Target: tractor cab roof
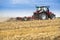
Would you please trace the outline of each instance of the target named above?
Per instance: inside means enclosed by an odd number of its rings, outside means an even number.
[[[38,12],[39,11],[49,11],[49,6],[36,6]]]
[[[49,6],[36,6],[36,8],[45,8],[43,7],[48,8],[49,8]]]

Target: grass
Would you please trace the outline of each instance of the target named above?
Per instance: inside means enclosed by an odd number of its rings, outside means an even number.
[[[0,24],[0,40],[55,40],[54,38],[58,36],[60,36],[60,19],[56,19],[52,20],[40,20],[26,21],[16,21],[2,22]],[[60,40],[60,39],[55,39],[58,40]]]

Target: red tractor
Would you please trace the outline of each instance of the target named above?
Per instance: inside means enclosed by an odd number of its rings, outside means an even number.
[[[37,8],[36,12],[33,12],[35,13],[31,16],[33,17],[22,17],[24,18],[20,17],[17,17],[18,20],[26,20],[24,21],[29,20],[35,19],[33,20],[40,20],[38,19],[44,20],[49,19],[47,18],[54,19],[55,18],[55,14],[53,14],[53,13],[49,11],[49,7],[48,6],[44,6],[38,7],[37,5],[36,9]]]
[[[53,13],[49,11],[49,7],[47,6],[40,6],[42,7],[37,7],[36,6],[37,10],[38,11],[34,12],[33,16],[35,19],[39,19],[44,20],[50,18],[50,19],[54,19],[55,18],[55,14],[53,14]]]

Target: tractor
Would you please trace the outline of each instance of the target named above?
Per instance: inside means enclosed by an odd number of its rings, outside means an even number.
[[[29,20],[40,20],[38,19],[43,20],[45,20],[50,18],[51,19],[55,19],[55,14],[49,11],[49,6],[39,6],[41,7],[37,6],[36,8],[38,9],[33,13],[32,17],[25,17],[27,16],[23,17],[18,17],[15,19],[20,20],[26,21]]]
[[[33,15],[34,19],[38,19],[45,20],[49,18],[51,19],[55,19],[55,14],[53,14],[53,13],[49,11],[49,6],[40,6],[42,7],[37,6],[36,9],[37,7],[36,13],[35,11]]]

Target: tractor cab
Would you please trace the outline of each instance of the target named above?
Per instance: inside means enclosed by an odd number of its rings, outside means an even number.
[[[36,7],[37,11],[42,12],[44,11],[45,12],[49,11],[49,6],[42,6],[40,7],[38,6]]]

